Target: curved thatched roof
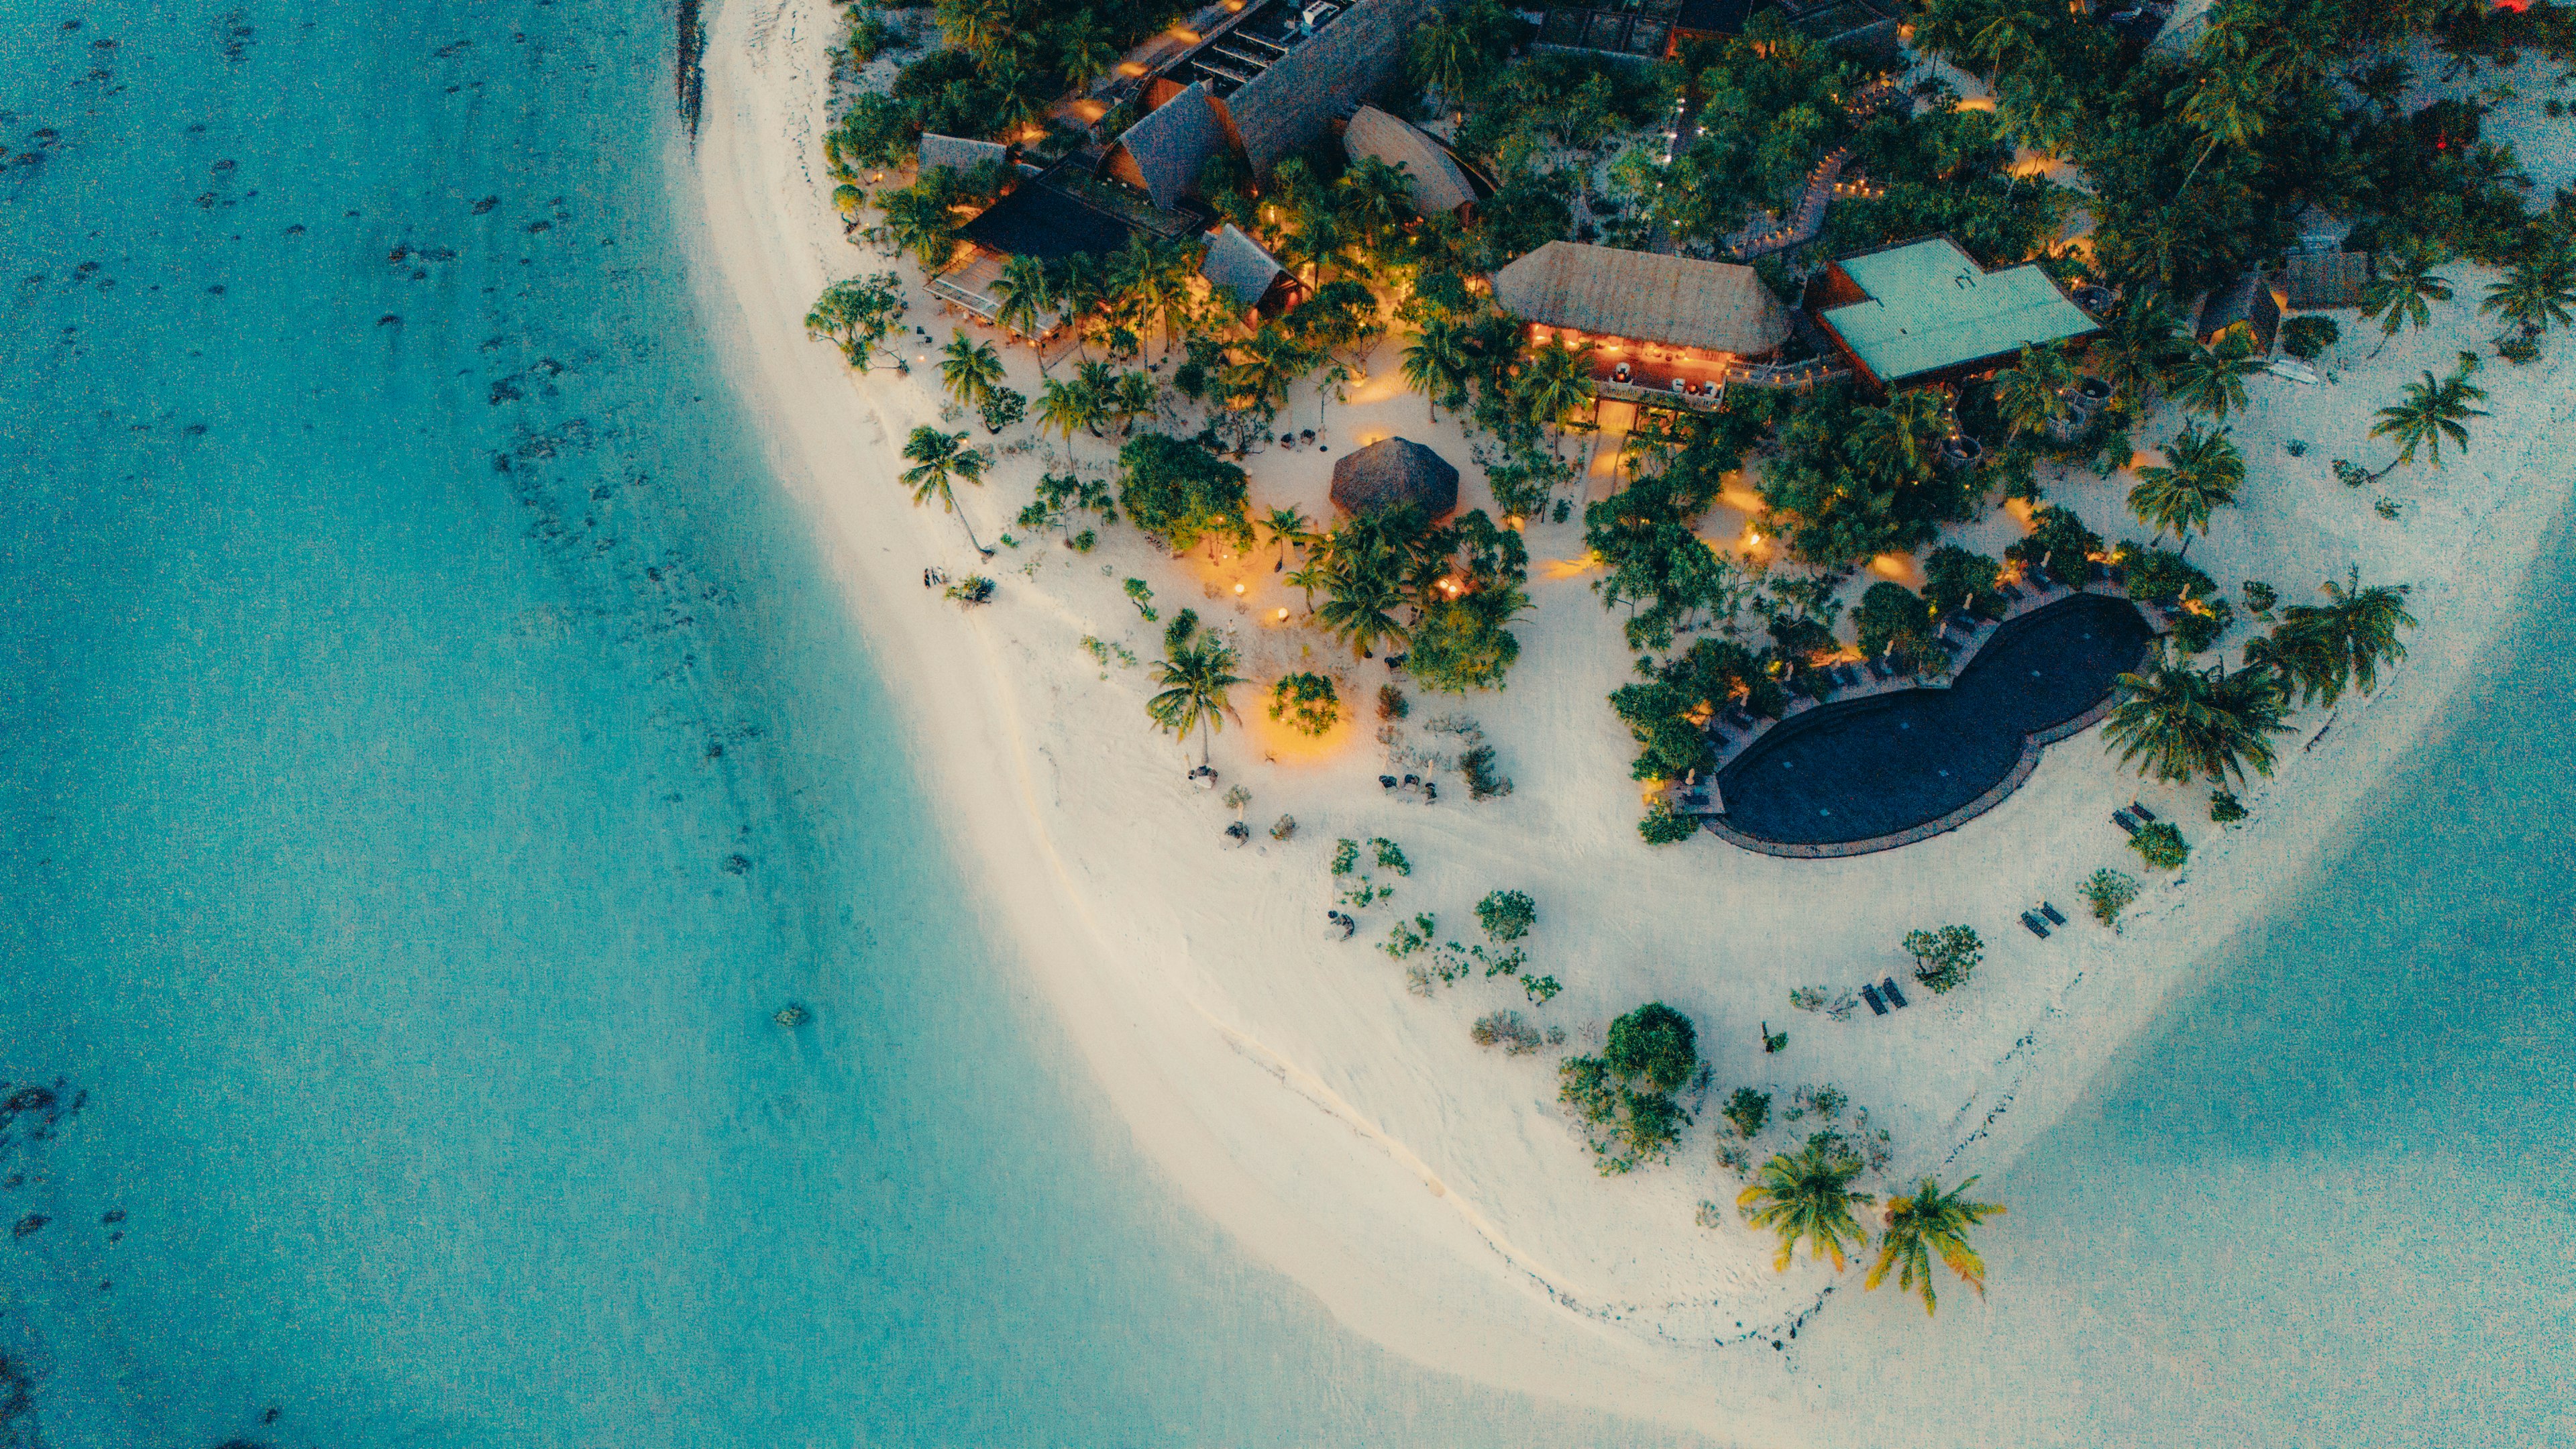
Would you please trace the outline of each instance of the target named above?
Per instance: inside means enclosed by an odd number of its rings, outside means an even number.
[[[1326,131],[1335,116],[1347,113],[1383,89],[1401,67],[1413,32],[1436,16],[1434,0],[1353,0],[1338,14],[1223,101],[1254,173],[1266,176],[1277,162]]]
[[[1493,276],[1494,297],[1504,309],[1527,323],[1754,357],[1774,351],[1790,333],[1788,312],[1750,267],[1556,240],[1506,265]]]
[[[1349,121],[1342,140],[1352,160],[1371,156],[1406,172],[1413,204],[1425,217],[1471,205],[1476,196],[1469,182],[1450,154],[1419,129],[1372,106],[1362,106]]]
[[[920,137],[918,151],[918,169],[923,172],[941,168],[963,171],[985,161],[1007,162],[1008,149],[999,143],[925,132]]]
[[[1408,440],[1390,437],[1367,446],[1336,461],[1330,498],[1338,508],[1356,515],[1412,503],[1420,506],[1434,520],[1457,509],[1459,472],[1428,447]]]

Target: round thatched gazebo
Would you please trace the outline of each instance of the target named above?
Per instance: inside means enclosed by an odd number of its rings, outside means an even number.
[[[1405,439],[1390,437],[1369,445],[1336,461],[1330,498],[1343,512],[1358,515],[1411,504],[1420,506],[1429,518],[1436,520],[1457,509],[1459,471],[1426,446]]]

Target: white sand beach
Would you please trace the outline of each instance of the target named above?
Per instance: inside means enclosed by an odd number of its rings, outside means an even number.
[[[2052,747],[2018,793],[1957,831],[1891,852],[1815,862],[1748,854],[1705,834],[1664,850],[1640,844],[1628,735],[1604,702],[1632,659],[1583,566],[1580,522],[1530,526],[1532,609],[1507,691],[1459,698],[1415,694],[1405,747],[1455,753],[1432,721],[1470,716],[1517,785],[1509,797],[1473,803],[1448,774],[1435,806],[1384,793],[1373,717],[1311,744],[1270,726],[1254,696],[1291,668],[1331,671],[1357,707],[1390,675],[1309,628],[1268,547],[1244,557],[1170,559],[1122,524],[1085,556],[1043,537],[979,563],[956,522],[898,487],[900,438],[941,415],[935,368],[855,374],[800,321],[829,280],[894,267],[911,283],[911,322],[949,336],[912,267],[846,241],[820,151],[839,16],[819,0],[727,0],[711,23],[695,169],[674,183],[705,202],[703,301],[778,468],[810,513],[911,727],[911,753],[941,811],[919,828],[955,852],[1020,943],[1029,983],[1065,1021],[1150,1156],[1184,1195],[1363,1334],[1426,1364],[1515,1388],[1768,1442],[1814,1437],[1831,1421],[1790,1412],[1793,1351],[1772,1349],[1836,1278],[1821,1266],[1772,1271],[1773,1242],[1736,1222],[1715,1101],[1734,1088],[1836,1084],[1890,1136],[1892,1162],[1863,1186],[1880,1193],[1925,1171],[1992,1173],[2078,1096],[2091,1073],[2211,951],[2298,877],[2481,660],[2563,502],[2570,470],[2556,452],[2576,399],[2559,349],[2524,369],[2489,358],[2478,380],[2493,394],[2467,454],[2389,473],[2395,521],[2332,476],[2330,460],[2387,461],[2365,428],[2404,383],[2486,340],[2474,303],[2490,274],[2463,264],[2432,329],[2387,341],[2350,312],[2318,386],[2261,375],[2235,435],[2252,465],[2248,488],[2189,555],[2225,586],[2261,578],[2298,603],[2327,578],[2412,585],[2410,655],[2372,696],[2296,715],[2276,776],[2245,793],[2253,818],[2229,830],[2206,820],[2206,788],[2144,784],[2102,749],[2098,728]],[[1693,1017],[1715,1087],[1669,1164],[1605,1180],[1555,1100],[1555,1062],[1625,1010],[1659,998]],[[1161,636],[1120,591],[1131,575],[1236,636],[1251,680],[1212,753],[1224,784],[1248,788],[1252,844],[1227,848],[1231,810],[1183,777],[1198,751],[1155,731],[1142,707]],[[1327,519],[1330,464],[1352,446],[1393,434],[1428,444],[1462,470],[1462,507],[1492,507],[1467,436],[1396,382],[1397,335],[1322,430],[1332,450],[1266,451],[1247,461],[1255,513],[1286,504]],[[1507,981],[1464,981],[1425,1001],[1371,942],[1418,910],[1462,937],[1491,889],[1526,890],[1540,911],[1530,954],[1565,992],[1535,1009]],[[1903,975],[1908,929],[1967,922],[1988,944],[1970,985],[1885,1018],[1793,1012],[1787,991]],[[2153,880],[2116,935],[2083,918],[2077,884],[2102,865],[2142,872],[2108,815],[2134,797],[2181,826],[2196,848],[2185,872]],[[1400,843],[1414,870],[1346,943],[1324,929],[1332,842],[1379,835]],[[1045,465],[1035,449],[1007,457],[960,500],[985,541],[1007,531]],[[2537,85],[2488,122],[2547,181],[2566,175],[2565,122],[2541,122]],[[2051,480],[2049,493],[2109,539],[2147,537],[2125,508],[2126,475]],[[1501,1006],[1566,1030],[1566,1047],[1512,1059],[1472,1044],[1467,1024]],[[925,567],[997,578],[995,602],[966,612],[921,585]],[[1957,540],[1994,554],[2023,527],[2001,509]],[[2075,919],[2043,942],[2015,922],[2043,897]],[[1749,519],[1722,505],[1702,531],[1732,546]],[[1103,477],[1114,445],[1079,439],[1073,459]],[[1036,359],[1006,346],[1012,386],[1036,391]],[[1139,663],[1097,662],[1085,638],[1126,649]],[[1756,1156],[1795,1140],[1775,1115]],[[2137,429],[2142,448],[2172,434],[2169,415]],[[1605,437],[1587,497],[1612,484]],[[1694,1222],[1701,1201],[1729,1205],[1718,1228]],[[1761,1052],[1763,1026],[1792,1038],[1779,1057]],[[1315,396],[1301,387],[1292,418],[1313,425]]]

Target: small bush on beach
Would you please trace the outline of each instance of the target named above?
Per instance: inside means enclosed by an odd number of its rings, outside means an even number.
[[[1270,836],[1275,841],[1285,842],[1293,837],[1297,828],[1297,823],[1292,815],[1282,814],[1270,828]]]
[[[2245,580],[2241,585],[2241,593],[2247,612],[2260,620],[2269,620],[2278,600],[2277,591],[2268,583],[2257,580]]]
[[[1492,1012],[1478,1019],[1470,1029],[1471,1040],[1483,1047],[1503,1046],[1505,1055],[1514,1057],[1533,1054],[1552,1041],[1562,1042],[1562,1028],[1551,1028],[1544,1032],[1527,1022],[1517,1010],[1504,1009]]]
[[[1199,617],[1194,610],[1185,607],[1178,611],[1166,626],[1164,636],[1164,645],[1167,653],[1179,649],[1188,644],[1197,632]]]
[[[2232,824],[2247,818],[2249,812],[2238,797],[2232,792],[2222,789],[2212,791],[2209,804],[2209,817],[2215,824]]]
[[[1122,586],[1127,597],[1134,603],[1143,619],[1148,622],[1156,622],[1160,615],[1152,602],[1153,594],[1150,586],[1144,579],[1131,577],[1125,580]]]
[[[1376,704],[1377,716],[1381,721],[1390,722],[1404,720],[1409,714],[1409,704],[1400,687],[1392,683],[1379,685]]]
[[[1639,832],[1644,842],[1655,847],[1685,841],[1700,828],[1696,818],[1675,812],[1665,802],[1657,801],[1640,821]]]
[[[2305,314],[2286,319],[2279,328],[2279,339],[2283,352],[2301,361],[2312,361],[2340,340],[2340,327],[2332,318],[2313,314]]]
[[[1982,957],[1982,942],[1977,932],[1967,925],[1950,925],[1933,929],[1912,931],[1904,938],[1903,947],[1915,960],[1915,978],[1938,995],[1965,984]]]
[[[1468,786],[1471,800],[1481,801],[1511,794],[1514,788],[1514,780],[1495,769],[1496,750],[1489,744],[1477,744],[1464,751],[1459,758],[1459,768]]]
[[[1662,1003],[1653,1001],[1615,1020],[1609,1030],[1604,1055],[1612,1071],[1624,1079],[1641,1080],[1660,1092],[1678,1090],[1690,1077],[1697,1063],[1695,1028],[1689,1018]]]
[[[964,607],[972,607],[988,603],[994,596],[997,586],[993,579],[980,575],[971,575],[949,585],[944,592],[947,599],[958,602]]]
[[[1225,538],[1246,549],[1253,545],[1254,532],[1246,511],[1248,497],[1244,469],[1216,458],[1195,444],[1160,433],[1146,432],[1129,439],[1121,448],[1119,505],[1133,523],[1181,552],[1208,538]]]
[[[2140,893],[2139,883],[2127,873],[2105,867],[2094,872],[2079,889],[2096,920],[2107,926],[2115,926],[2119,913],[2137,899]]]
[[[1748,1087],[1737,1088],[1727,1101],[1723,1114],[1745,1140],[1757,1136],[1768,1123],[1772,1102],[1771,1094]]]
[[[1523,973],[1520,977],[1527,998],[1535,1005],[1544,1005],[1562,991],[1561,984],[1551,975],[1534,975]],[[1551,1042],[1561,1040],[1561,1034],[1551,1028]]]
[[[1394,871],[1397,875],[1408,876],[1412,873],[1409,862],[1401,849],[1394,841],[1381,837],[1373,837],[1369,843],[1373,850],[1375,862],[1380,868]]]
[[[2175,826],[2168,822],[2158,822],[2144,827],[2131,839],[2131,845],[2149,867],[2157,869],[2177,869],[2186,863],[2190,852],[2190,846]]]
[[[1311,672],[1299,672],[1283,676],[1274,685],[1270,716],[1302,734],[1318,737],[1328,732],[1339,720],[1338,697],[1330,677]]]
[[[1009,387],[996,387],[984,395],[978,409],[980,418],[990,435],[996,435],[1023,420],[1026,414],[1026,396]]]
[[[1536,915],[1534,900],[1524,892],[1499,890],[1490,893],[1477,904],[1475,910],[1481,927],[1492,942],[1502,943],[1523,939],[1535,924]]]
[[[1409,921],[1399,921],[1390,930],[1388,939],[1379,948],[1393,959],[1402,960],[1432,946],[1437,934],[1436,919],[1431,913],[1419,913]]]

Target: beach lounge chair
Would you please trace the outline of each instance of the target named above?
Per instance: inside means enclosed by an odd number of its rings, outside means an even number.
[[[2009,583],[1997,583],[1996,592],[2003,597],[2016,603],[2021,601],[2024,597],[2022,591]]]
[[[2049,921],[2055,925],[2063,927],[2068,919],[2063,915],[2049,902],[2043,900],[2038,907],[2041,914]]]
[[[2047,926],[2035,912],[2025,911],[2020,916],[2020,922],[2035,936],[2046,940],[2051,934]]]
[[[1883,979],[1879,986],[1880,995],[1894,1007],[1903,1008],[1910,1005],[1891,975]]]
[[[1862,673],[1852,664],[1843,664],[1836,667],[1834,672],[1837,678],[1846,688],[1857,687],[1862,683]]]
[[[1876,680],[1883,682],[1893,677],[1895,672],[1881,657],[1873,656],[1865,661],[1867,669]]]
[[[2156,822],[2158,818],[2148,807],[2133,800],[2128,808],[2130,812],[2143,821],[2151,823]]]
[[[1724,719],[1739,730],[1750,731],[1754,726],[1754,719],[1739,706],[1730,705],[1724,713]]]
[[[1862,997],[1872,1010],[1874,1015],[1885,1016],[1888,1012],[1888,1008],[1875,987],[1864,985],[1861,989]]]
[[[2115,810],[2111,818],[2113,823],[2123,830],[2127,835],[2136,836],[2141,828],[2140,823],[2125,811]]]

